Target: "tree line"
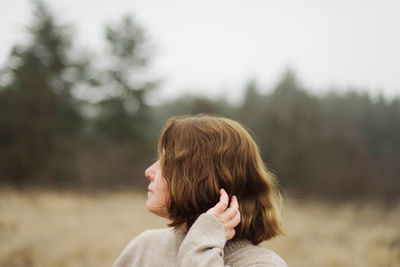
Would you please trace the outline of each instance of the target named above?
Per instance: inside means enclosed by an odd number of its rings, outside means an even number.
[[[131,16],[126,16],[116,23],[105,27],[104,34],[106,49],[100,56],[76,48],[71,28],[60,24],[47,6],[42,1],[34,1],[34,18],[28,30],[29,41],[14,46],[6,63],[0,68],[0,184],[20,187],[39,186],[116,189],[130,187],[145,188],[144,170],[156,156],[156,146],[158,135],[165,120],[172,115],[207,113],[221,115],[238,120],[248,127],[257,141],[268,168],[277,175],[284,190],[303,197],[314,196],[334,199],[365,198],[383,199],[389,201],[397,200],[400,192],[400,99],[373,98],[366,93],[361,93],[354,90],[339,94],[333,92],[320,96],[313,95],[300,82],[293,71],[287,70],[276,85],[268,91],[260,87],[255,80],[249,81],[244,89],[244,96],[240,104],[233,104],[221,98],[213,99],[200,96],[189,96],[181,97],[159,105],[149,105],[147,99],[150,92],[157,89],[161,79],[147,75],[151,61],[151,44],[139,23]]]

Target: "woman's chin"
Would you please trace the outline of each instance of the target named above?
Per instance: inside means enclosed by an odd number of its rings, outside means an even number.
[[[150,212],[160,217],[164,218],[168,218],[168,214],[167,213],[164,209],[156,208],[149,203],[149,199],[146,203],[146,209]]]
[[[151,212],[153,212],[152,209],[152,207],[149,199],[147,199],[146,204],[146,209]]]
[[[158,215],[157,208],[155,208],[152,204],[150,199],[149,198],[146,202],[146,209],[150,212],[155,214]]]

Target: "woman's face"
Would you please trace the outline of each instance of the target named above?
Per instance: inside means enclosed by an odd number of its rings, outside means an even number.
[[[150,181],[148,188],[148,194],[147,192],[148,198],[146,204],[146,208],[151,212],[161,217],[168,218],[167,205],[168,200],[167,193],[167,188],[168,188],[166,180],[162,176],[160,161],[158,160],[145,170],[145,175]]]

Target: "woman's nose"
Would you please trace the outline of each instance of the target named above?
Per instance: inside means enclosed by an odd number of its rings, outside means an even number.
[[[146,178],[150,180],[151,181],[153,180],[154,174],[153,176],[154,172],[152,167],[154,166],[152,165],[146,169],[145,174]]]

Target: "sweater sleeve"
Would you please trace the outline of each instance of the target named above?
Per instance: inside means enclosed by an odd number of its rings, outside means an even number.
[[[213,215],[204,213],[205,214],[200,215],[188,232],[181,245],[178,252],[179,267],[192,267],[213,266],[217,267],[220,266],[224,266],[224,248],[226,241],[226,236],[224,227]]]

